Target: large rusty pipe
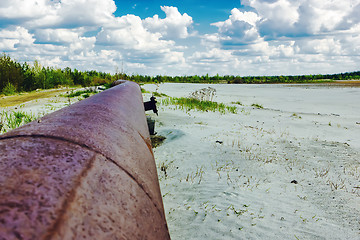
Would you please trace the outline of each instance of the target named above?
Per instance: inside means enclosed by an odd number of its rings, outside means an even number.
[[[9,132],[0,136],[0,239],[170,239],[167,227],[152,148],[148,131],[140,87],[134,82],[125,82],[119,85],[46,116],[41,119]]]

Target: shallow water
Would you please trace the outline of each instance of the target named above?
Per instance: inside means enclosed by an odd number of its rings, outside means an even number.
[[[349,86],[330,85],[335,87],[331,87],[327,84],[262,84],[246,85],[242,84],[237,85],[221,84],[197,84],[175,83],[165,83],[158,85],[158,92],[164,93],[174,97],[187,97],[190,93],[202,88],[211,87],[216,89],[216,96],[215,101],[227,103],[238,101],[245,105],[250,105],[256,103],[261,105],[265,108],[269,108],[289,112],[297,112],[311,114],[344,115],[344,116],[357,118],[360,123],[360,93],[360,88],[348,87]],[[145,88],[151,91],[156,91],[157,85],[146,85]]]

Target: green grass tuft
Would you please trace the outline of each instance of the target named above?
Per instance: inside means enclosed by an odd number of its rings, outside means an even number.
[[[151,94],[155,97],[167,97],[169,96],[163,93],[155,92],[154,92]]]
[[[257,108],[258,109],[263,109],[264,107],[262,105],[255,103],[250,106]]]
[[[73,92],[73,91],[66,95],[66,97],[72,98],[74,97],[83,96],[85,98],[90,97],[88,96],[93,95],[97,93],[97,91],[92,89],[85,89],[87,90],[82,90]]]
[[[220,103],[209,101],[202,101],[197,99],[191,98],[187,98],[181,97],[183,98],[169,98],[163,99],[161,100],[161,104],[166,106],[171,105],[175,105],[181,109],[187,111],[194,110],[206,112],[219,112],[223,114],[227,112],[233,113],[237,113],[237,108],[234,106],[228,106],[222,103]]]
[[[37,119],[37,117],[32,114],[28,114],[24,112],[18,111],[17,113],[16,111],[8,112],[4,110],[5,111],[0,112],[0,133],[4,133],[10,130],[14,129]]]

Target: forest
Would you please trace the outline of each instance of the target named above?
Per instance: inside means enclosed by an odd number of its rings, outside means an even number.
[[[140,83],[156,83],[167,82],[190,83],[218,83],[241,84],[283,83],[302,83],[325,82],[330,82],[336,80],[349,80],[360,79],[360,71],[335,74],[328,74],[324,75],[320,74],[312,75],[284,76],[239,76],[229,75],[219,76],[221,75],[209,76],[208,74],[200,76],[196,75],[192,76],[162,76],[164,75],[151,76],[135,74],[118,73],[112,74],[93,70],[87,71],[81,71],[67,67],[63,69],[41,66],[37,60],[32,64],[24,63],[20,63],[4,53],[0,56],[0,92],[6,95],[10,95],[17,92],[32,91],[38,89],[48,89],[63,86],[92,86],[108,84],[118,79],[130,80]]]

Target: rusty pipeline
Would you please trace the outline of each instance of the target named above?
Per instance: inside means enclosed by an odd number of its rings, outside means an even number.
[[[167,227],[154,158],[151,145],[140,87],[134,82],[122,82],[121,84],[44,117],[0,136],[0,239],[170,239]]]

